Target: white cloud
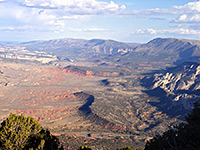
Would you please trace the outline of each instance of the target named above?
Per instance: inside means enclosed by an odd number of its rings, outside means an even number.
[[[99,1],[95,0],[0,0],[0,2],[4,2],[0,7],[0,19],[12,20],[12,22],[16,24],[32,26],[36,29],[41,30],[43,29],[51,31],[62,32],[66,30],[68,25],[68,22],[72,20],[76,20],[80,21],[97,15],[114,15],[126,9],[125,5],[120,6],[112,1],[108,3],[108,2]],[[99,29],[94,28],[89,31],[98,31]],[[11,24],[7,26],[12,26]]]
[[[190,2],[186,4],[183,6],[174,6],[175,9],[187,11],[187,12],[190,11],[190,12],[193,11],[200,12],[200,1],[195,1],[197,2]]]
[[[178,23],[184,25],[184,27],[183,28],[164,30],[147,29],[141,30],[136,31],[135,33],[139,34],[149,34],[154,35],[159,33],[160,34],[171,34],[190,35],[195,35],[200,34],[199,30],[197,30],[197,26],[199,26],[200,20],[200,0],[198,1],[190,2],[184,5],[180,6],[175,6],[169,9],[158,9],[160,8],[152,9],[138,10],[134,10],[131,12],[126,13],[128,12],[122,13],[126,16],[133,17],[144,17],[149,18],[153,16],[153,17],[162,16],[166,18],[171,21],[168,23]]]
[[[168,34],[172,34],[187,35],[198,35],[200,34],[200,30],[197,30],[184,28],[168,29],[162,29],[158,30],[150,28],[151,29],[141,29],[137,30],[134,32],[132,33],[135,34],[144,34],[149,35],[147,34],[153,35],[157,35]]]
[[[173,21],[179,23],[181,22],[184,23],[200,23],[200,13],[196,13],[190,14],[192,13],[188,14],[183,14],[179,16],[176,20]]]
[[[200,1],[195,1],[197,2],[190,2],[182,6],[174,6],[174,10],[175,8],[178,12],[179,11],[180,16],[175,20],[173,21],[176,22],[190,23],[194,23],[196,22],[200,23]]]
[[[147,9],[133,10],[128,12],[124,12],[120,13],[122,15],[120,16],[134,17],[139,18],[137,17],[142,17],[148,18],[154,16],[170,16],[170,15],[174,16],[172,17],[177,16],[177,19],[173,20],[173,22],[185,22],[189,23],[196,22],[200,22],[200,1],[195,1],[197,2],[190,2],[182,6],[175,6],[171,8],[167,9],[158,8],[152,9]]]
[[[180,16],[179,19],[181,21],[183,21],[187,19],[187,15],[185,14],[184,14]]]
[[[157,8],[155,9],[151,9],[137,10],[133,10],[129,12],[124,12],[120,13],[121,16],[132,17],[136,17],[136,18],[140,17],[145,18],[143,17],[148,18],[154,16],[160,16],[169,15],[173,15],[177,14],[177,11],[172,10],[174,11],[170,10],[172,9],[161,9]]]
[[[3,26],[5,27],[0,27],[0,31],[22,31],[33,30],[33,27],[31,26],[16,26],[18,27],[14,26]]]
[[[134,34],[145,34],[154,35],[163,34],[195,35],[200,34],[200,28],[196,29],[200,22],[200,1],[192,2],[186,4],[182,6],[175,6],[169,9],[164,9],[158,8],[154,9],[132,10],[127,11],[125,5],[120,5],[114,2],[115,1],[106,2],[102,0],[0,0],[0,20],[11,20],[6,27],[6,24],[1,24],[0,31],[12,31],[16,30],[23,31],[27,30],[30,31],[43,31],[64,32],[68,31],[77,32],[107,32],[111,30],[107,29],[104,29],[93,23],[89,26],[95,26],[92,28],[86,26],[82,27],[81,21],[89,22],[89,19],[98,15],[100,16],[123,17],[132,17],[136,18],[140,17],[153,18],[166,18],[163,22],[169,20],[177,25],[177,23],[184,24],[181,28],[176,27],[172,29],[167,29],[159,30],[152,28],[145,29],[141,29],[134,32]],[[76,23],[80,24],[76,26]],[[71,26],[75,25],[74,27]]]
[[[148,29],[139,29],[132,33],[135,34],[149,34],[154,35],[152,34],[157,34],[157,30],[150,28]]]
[[[106,32],[110,30],[106,29],[98,28],[94,28],[80,29],[70,28],[67,30],[71,31],[80,32],[101,32],[106,31]]]
[[[12,1],[21,5],[34,8],[47,9],[54,9],[61,10],[65,11],[65,13],[84,15],[85,14],[99,14],[114,13],[126,9],[126,6],[124,5],[120,6],[112,1],[109,3],[101,1],[91,0],[12,0]]]

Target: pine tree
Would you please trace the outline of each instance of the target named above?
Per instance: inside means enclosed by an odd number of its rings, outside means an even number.
[[[7,119],[1,123],[0,132],[0,147],[3,149],[11,150],[28,149],[32,149],[37,150],[35,149],[41,150],[39,149],[48,150],[55,150],[59,149],[59,140],[54,136],[52,136],[48,130],[43,129],[41,125],[35,120],[31,117],[26,117],[21,114],[20,116],[11,113]]]
[[[190,113],[185,117],[186,123],[180,123],[180,124],[175,126],[171,129],[165,132],[161,135],[158,135],[154,137],[154,138],[147,142],[145,146],[145,150],[164,150],[162,149],[171,150],[199,150],[200,148],[200,104],[198,103],[194,103],[194,108],[191,113]]]

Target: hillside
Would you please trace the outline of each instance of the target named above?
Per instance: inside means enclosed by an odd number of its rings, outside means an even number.
[[[139,61],[144,62],[142,61],[156,62],[154,61],[164,62],[172,64],[180,64],[184,62],[185,61],[191,60],[195,61],[199,61],[200,53],[200,41],[182,39],[172,38],[158,38],[152,40],[145,44],[138,45],[135,49],[126,55],[121,58],[121,59],[125,60],[134,61]]]
[[[19,45],[25,47],[30,50],[34,50],[36,49],[40,51],[51,52],[58,55],[74,56],[75,55],[80,57],[85,56],[85,57],[88,56],[84,54],[104,54],[106,55],[118,53],[122,51],[123,50],[127,51],[131,51],[137,44],[131,44],[119,42],[112,40],[108,40],[94,39],[90,40],[78,39],[54,39],[56,40],[42,41],[35,41],[23,43],[19,43]]]
[[[168,113],[172,114],[176,116],[180,115],[183,117],[186,113],[190,112],[193,107],[193,103],[197,101],[199,102],[200,96],[200,63],[196,62],[186,62],[176,67],[168,68],[165,70],[160,71],[142,80],[145,86],[151,89],[152,90],[147,91],[148,95],[160,97],[158,102],[152,102],[152,104],[157,106],[161,109],[166,111]]]
[[[161,87],[162,88],[167,92],[172,94],[176,93],[180,93],[182,91],[187,91],[193,93],[196,91],[200,90],[200,77],[199,79],[200,73],[200,63],[196,62],[187,62],[180,65],[177,67],[167,69],[165,73],[158,74],[154,75],[154,81],[153,88]],[[196,92],[197,94],[199,93],[197,92]]]

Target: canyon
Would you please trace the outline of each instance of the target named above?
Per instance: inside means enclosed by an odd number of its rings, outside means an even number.
[[[91,40],[75,39],[58,39],[46,41],[35,41],[20,43],[0,44],[0,120],[2,121],[8,117],[9,113],[23,114],[26,116],[31,116],[42,124],[45,128],[49,128],[54,135],[58,136],[66,149],[77,149],[81,144],[90,146],[94,149],[115,149],[127,145],[143,149],[145,142],[156,134],[161,133],[170,127],[184,120],[184,116],[192,110],[193,103],[199,101],[199,95],[200,84],[199,79],[200,69],[200,41],[196,41],[171,38],[167,39],[157,38],[145,44],[129,43],[124,43],[111,40],[105,40],[95,39]]]

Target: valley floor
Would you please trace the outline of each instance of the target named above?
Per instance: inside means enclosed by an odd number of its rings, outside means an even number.
[[[124,145],[128,145],[142,149],[146,141],[157,133],[164,131],[170,126],[177,122],[176,118],[171,118],[155,107],[149,104],[150,101],[156,101],[157,97],[150,97],[143,91],[147,90],[141,86],[140,80],[144,76],[140,74],[135,74],[119,76],[98,76],[70,71],[62,67],[56,67],[52,65],[42,65],[35,63],[24,63],[0,62],[0,86],[0,118],[2,122],[10,113],[23,114],[27,116],[32,116],[45,127],[50,129],[53,134],[58,136],[67,149],[72,149],[77,148],[81,145],[88,145],[96,149],[114,149],[122,147]],[[90,101],[90,96],[94,97],[92,101]]]

